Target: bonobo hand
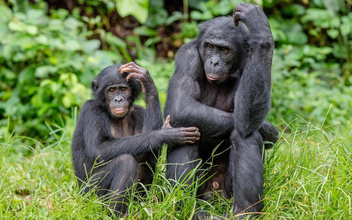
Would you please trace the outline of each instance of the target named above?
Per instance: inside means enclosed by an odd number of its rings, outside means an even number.
[[[130,74],[126,77],[126,81],[129,81],[132,77],[136,79],[141,84],[143,93],[146,95],[146,90],[149,85],[153,85],[153,82],[151,77],[150,76],[149,72],[145,69],[139,66],[133,62],[131,62],[121,66],[120,69],[121,74],[124,74],[128,72]]]
[[[268,30],[270,34],[270,28],[268,23],[267,18],[263,11],[258,5],[243,3],[241,3],[234,8],[233,15],[235,25],[238,26],[239,22],[240,21],[241,21],[246,24],[251,34],[252,33],[259,33],[263,31],[268,32]]]
[[[170,115],[168,115],[160,131],[161,131],[163,135],[165,135],[167,145],[168,144],[185,144],[187,143],[192,144],[199,140],[200,138],[200,133],[198,128],[196,127],[187,127],[173,128],[170,124]]]

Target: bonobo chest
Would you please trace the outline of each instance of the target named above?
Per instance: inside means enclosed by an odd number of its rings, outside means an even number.
[[[110,133],[112,137],[117,138],[125,137],[134,135],[134,128],[127,123],[123,120],[122,121],[112,122],[110,124]]]
[[[137,122],[133,114],[129,114],[127,117],[119,119],[114,119],[110,121],[110,135],[115,138],[127,137],[130,136],[138,134],[140,134],[142,130],[141,126]]]
[[[208,106],[228,112],[233,112],[234,106],[234,98],[237,87],[237,83],[229,84],[222,84],[218,85],[216,84],[212,84],[206,81],[201,83],[200,87],[201,89],[200,94],[200,102]]]

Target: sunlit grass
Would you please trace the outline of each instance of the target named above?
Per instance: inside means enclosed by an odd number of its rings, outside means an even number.
[[[265,167],[264,202],[263,214],[258,217],[264,219],[348,219],[352,214],[352,179],[350,175],[352,164],[351,125],[347,123],[343,125],[329,126],[319,124],[315,125],[300,119],[286,126],[283,130],[279,142],[270,150],[266,151],[264,163]],[[17,136],[10,133],[1,134],[0,169],[0,219],[22,219],[26,218],[35,219],[45,218],[62,219],[110,219],[114,217],[107,204],[98,198],[92,193],[85,195],[81,194],[75,179],[72,166],[70,145],[73,126],[69,125],[63,128],[56,126],[50,126],[52,138],[44,144],[30,138]],[[203,201],[196,198],[196,189],[200,183],[196,181],[190,187],[182,182],[174,183],[164,177],[165,165],[165,148],[162,156],[159,160],[153,184],[149,186],[139,186],[131,195],[134,199],[129,205],[129,210],[124,219],[189,219],[199,209],[204,210],[210,214],[220,216],[231,210],[232,201],[220,199],[213,201]],[[191,173],[187,178],[194,178]]]
[[[352,196],[352,179],[350,175],[352,160],[352,148],[351,144],[350,127],[347,126],[345,132],[340,136],[331,131],[337,127],[316,127],[308,123],[298,127],[289,133],[283,135],[279,144],[275,146],[274,151],[268,152],[265,162],[265,216],[274,219],[285,219],[289,218],[296,219],[345,219],[352,214],[351,198]]]

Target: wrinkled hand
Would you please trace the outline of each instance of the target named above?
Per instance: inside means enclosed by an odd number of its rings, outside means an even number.
[[[146,85],[148,85],[151,83],[153,83],[149,73],[146,69],[139,66],[133,62],[131,62],[121,66],[120,69],[121,74],[124,74],[129,73],[126,78],[127,83],[131,78],[135,78],[141,84],[143,93],[146,94]]]
[[[161,130],[167,137],[169,143],[186,144],[192,144],[199,140],[200,138],[200,133],[198,128],[196,127],[187,127],[173,128],[170,124],[170,115],[168,115]]]
[[[250,32],[256,31],[257,29],[261,30],[266,27],[270,30],[266,15],[264,13],[262,9],[257,5],[245,3],[241,3],[235,7],[233,13],[234,23],[237,27],[238,26],[240,21],[241,21],[246,24]]]

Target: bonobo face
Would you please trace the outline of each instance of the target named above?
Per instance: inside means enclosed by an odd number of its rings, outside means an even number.
[[[206,76],[209,82],[215,83],[219,83],[224,82],[227,78],[230,73],[231,75],[232,66],[234,62],[234,56],[235,52],[232,47],[234,47],[224,40],[209,39],[202,42],[202,49],[204,64],[204,68]]]
[[[200,32],[198,37],[199,43],[198,50],[204,66],[204,70],[207,80],[212,83],[221,83],[225,82],[229,75],[234,74],[242,65],[246,57],[246,30],[242,24],[237,27],[235,26],[231,17],[220,17],[208,21],[200,25]]]
[[[130,105],[130,101],[129,99],[131,95],[131,90],[127,83],[123,83],[119,82],[107,86],[105,89],[105,93],[106,101],[109,106],[110,111],[112,115],[118,118],[121,118],[127,115]]]
[[[126,77],[129,73],[121,74],[119,70],[120,65],[112,65],[114,66],[109,66],[102,70],[98,75],[92,82],[91,86],[95,97],[95,100],[99,102],[99,105],[106,107],[111,115],[120,118],[125,117],[128,113],[131,106],[132,106],[135,99],[141,91],[141,87],[139,83],[135,78],[131,78],[127,83]]]

